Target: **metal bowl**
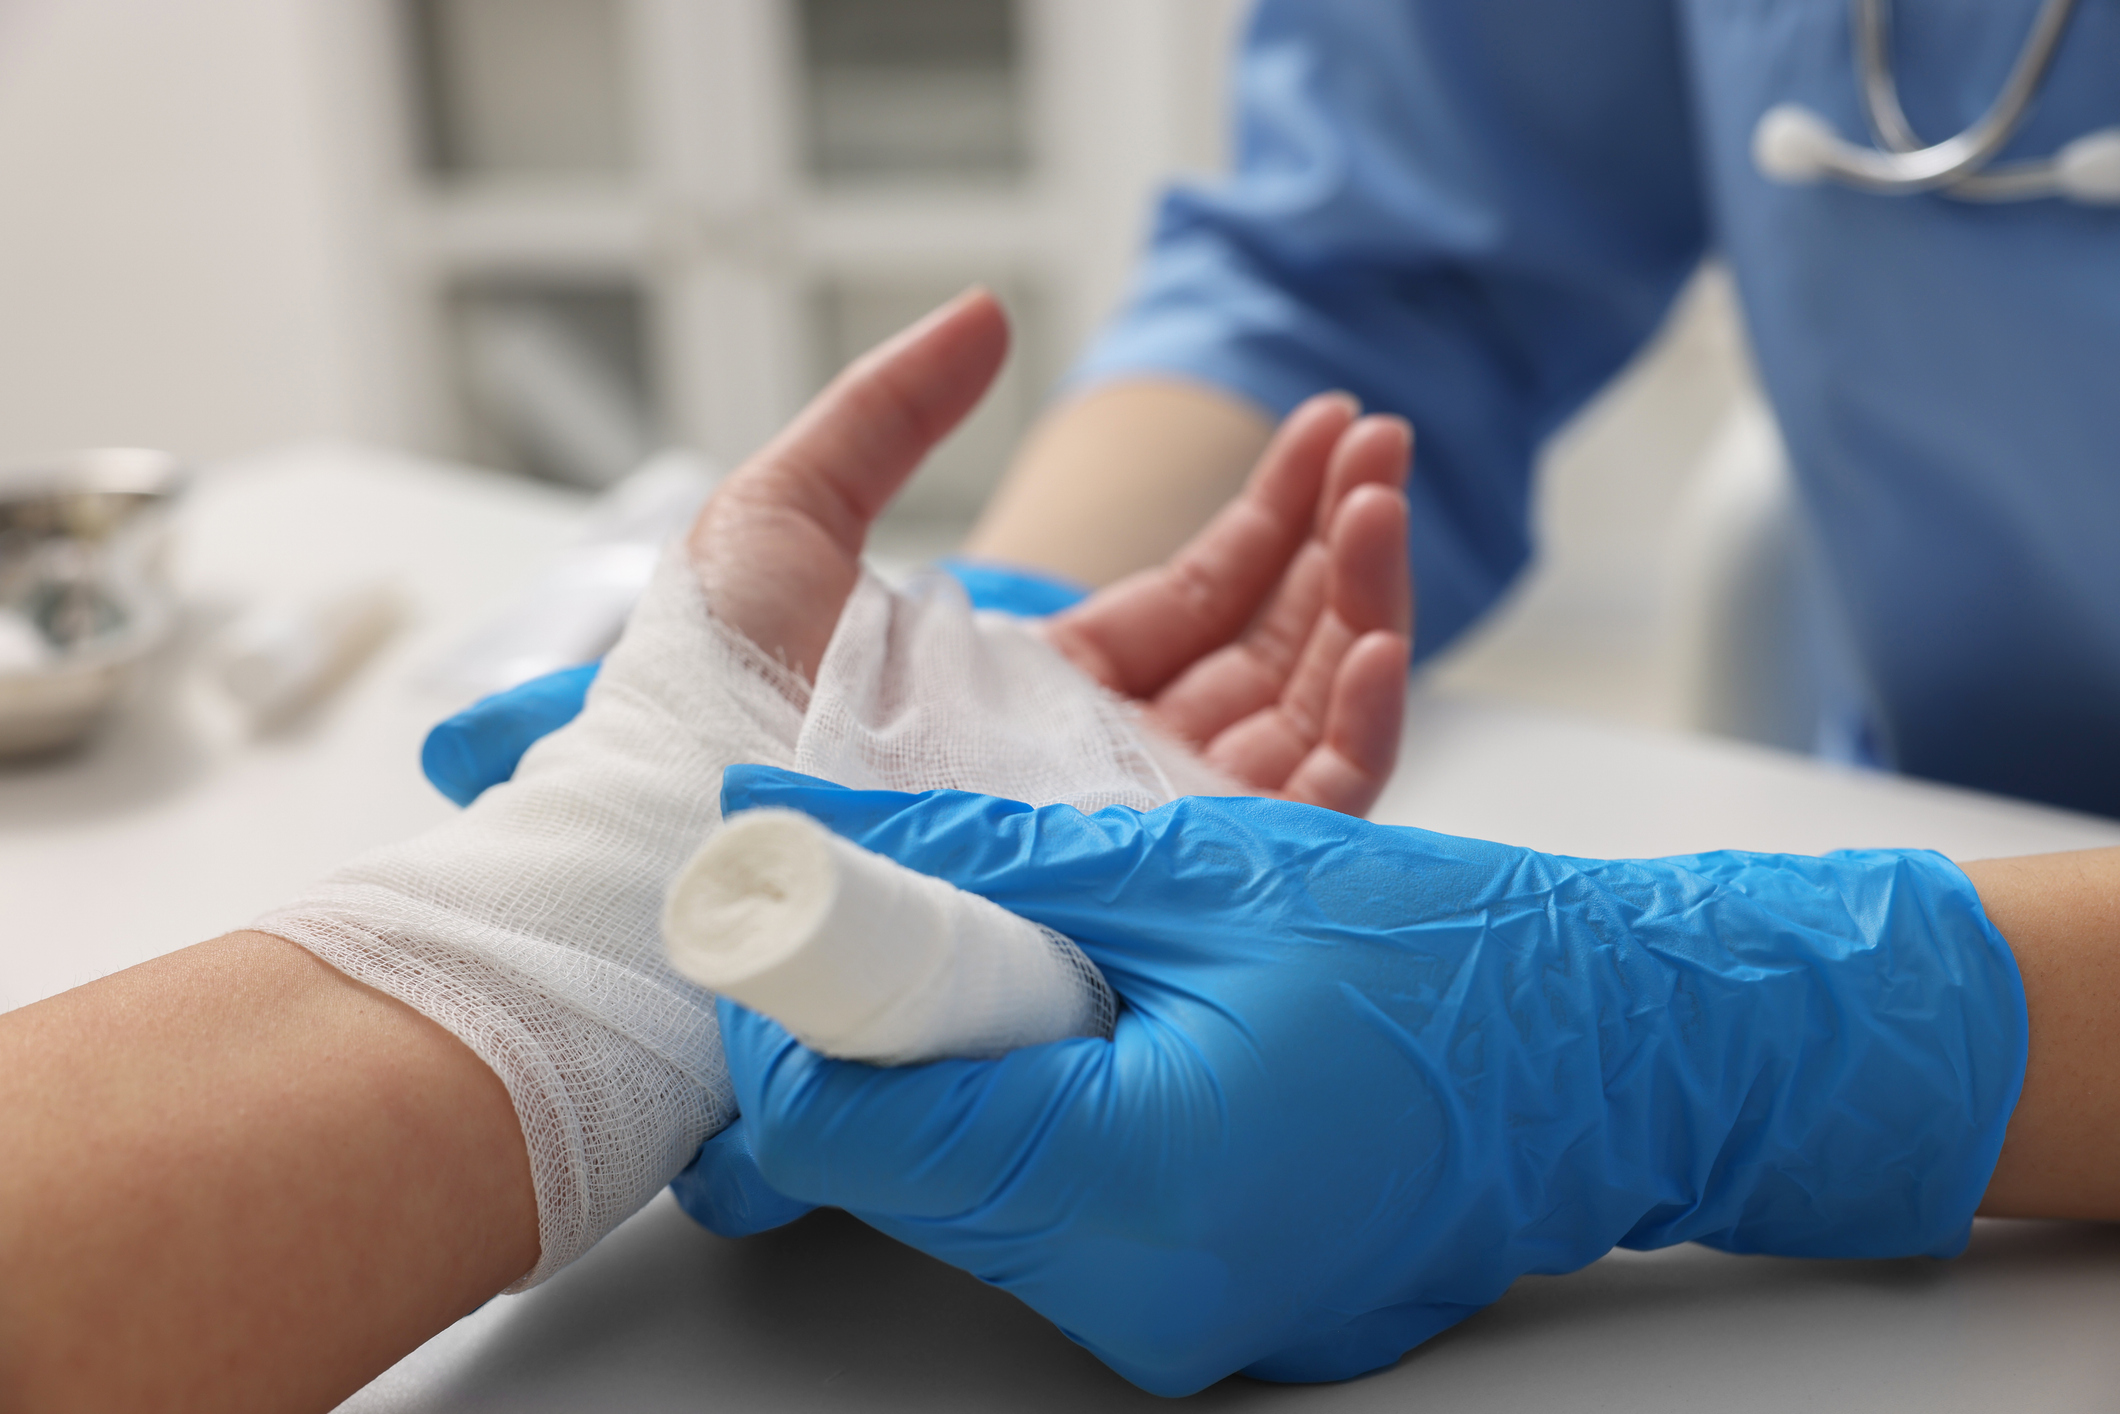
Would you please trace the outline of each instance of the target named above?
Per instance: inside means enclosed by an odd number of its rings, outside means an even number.
[[[89,450],[45,466],[0,470],[0,609],[20,617],[39,637],[47,656],[32,666],[0,667],[0,757],[50,751],[72,744],[86,735],[173,626],[174,614],[162,562],[170,510],[189,478],[185,466],[167,453],[130,448]]]

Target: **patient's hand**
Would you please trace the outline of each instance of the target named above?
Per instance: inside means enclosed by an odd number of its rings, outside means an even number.
[[[1403,484],[1411,452],[1411,429],[1397,417],[1358,417],[1352,398],[1330,394],[1310,400],[1287,418],[1240,494],[1166,564],[1121,581],[1049,622],[1049,634],[1074,662],[1106,686],[1145,705],[1152,720],[1190,744],[1223,773],[1263,792],[1356,814],[1368,809],[1395,764],[1409,659],[1412,606]]]
[[[1050,639],[1079,667],[1116,692],[1142,702],[1154,722],[1195,746],[1211,764],[1258,791],[1359,813],[1373,801],[1393,767],[1405,684],[1411,610],[1402,491],[1411,434],[1396,418],[1357,418],[1350,398],[1315,398],[1289,418],[1240,496],[1165,566],[1116,584],[1049,622]],[[868,526],[928,453],[976,404],[1001,364],[1009,340],[1005,317],[991,295],[974,290],[851,365],[776,438],[729,477],[695,523],[688,542],[716,614],[805,676],[814,678],[842,607],[858,579]]]

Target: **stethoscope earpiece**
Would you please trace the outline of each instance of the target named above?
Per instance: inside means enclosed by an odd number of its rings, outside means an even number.
[[[1829,157],[1842,141],[1821,116],[1799,104],[1783,103],[1767,111],[1753,131],[1752,156],[1758,171],[1775,181],[1804,186],[1818,182],[1827,175]]]
[[[2120,204],[2120,128],[2105,128],[2085,135],[2067,144],[2057,152],[2053,164],[2056,185],[2060,193],[2075,201],[2090,204]]]

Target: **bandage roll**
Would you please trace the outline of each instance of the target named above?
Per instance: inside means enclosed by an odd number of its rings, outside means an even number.
[[[778,1021],[809,1048],[837,1058],[894,1066],[948,1058],[983,1058],[1061,1038],[1110,1034],[1114,997],[1098,969],[1067,940],[986,900],[853,845],[797,811],[755,810],[737,817],[708,841],[675,877],[667,896],[662,930],[669,961],[680,974]]]

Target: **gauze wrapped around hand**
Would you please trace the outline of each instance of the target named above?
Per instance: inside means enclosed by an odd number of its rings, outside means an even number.
[[[949,785],[1092,809],[1118,802],[1146,809],[1176,794],[1169,772],[1184,754],[1149,741],[1132,710],[1090,682],[1024,625],[1000,616],[974,616],[957,585],[937,574],[899,593],[866,576],[851,594],[812,688],[714,618],[685,555],[672,551],[596,681],[579,718],[530,749],[512,781],[487,791],[457,819],[413,840],[365,855],[255,926],[305,946],[341,970],[416,1007],[465,1041],[507,1084],[527,1141],[539,1210],[541,1259],[519,1288],[550,1276],[650,1198],[734,1112],[711,995],[667,966],[657,927],[668,881],[716,825],[722,770],[736,761],[785,765],[855,785],[906,788]]]
[[[578,716],[601,662],[561,670],[495,694],[437,724],[423,744],[422,768],[435,787],[459,805],[468,805],[488,789],[512,778],[527,747]],[[791,1221],[811,1208],[773,1192],[758,1175],[740,1116],[709,1139],[671,1185],[681,1207],[693,1218],[725,1237],[743,1236]],[[1025,618],[1041,618],[1082,601],[1088,592],[1073,584],[1023,569],[952,557],[934,566],[959,582],[974,608]],[[1089,1000],[1109,1005],[1109,989],[1097,978],[1083,990]]]
[[[558,670],[491,695],[435,725],[423,744],[421,766],[430,783],[456,804],[467,805],[491,787],[511,779],[527,747],[578,716],[601,661]],[[1082,601],[1089,592],[1071,583],[1026,569],[948,557],[934,566],[959,581],[974,608],[1040,619]]]

